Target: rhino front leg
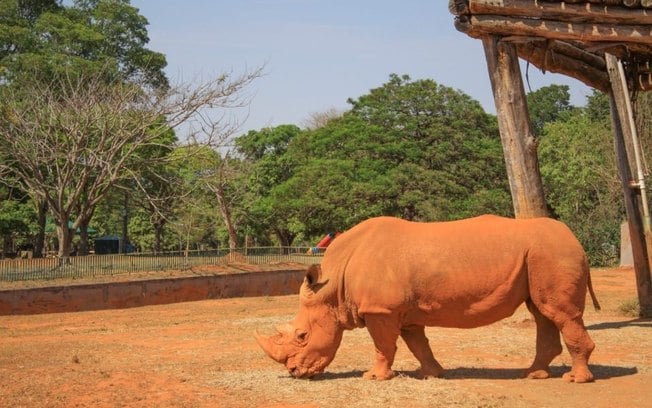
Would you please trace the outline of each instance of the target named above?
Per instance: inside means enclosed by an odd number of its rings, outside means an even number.
[[[400,333],[398,319],[395,315],[375,314],[364,316],[365,324],[371,336],[374,343],[376,352],[375,363],[372,369],[364,373],[363,378],[368,379],[383,380],[387,380],[394,377],[394,373],[391,369],[395,356],[397,348],[396,342]]]
[[[408,326],[401,329],[401,336],[410,350],[420,363],[421,366],[418,374],[422,378],[435,378],[441,376],[444,368],[438,363],[434,357],[427,338],[425,335],[425,330],[424,326]]]

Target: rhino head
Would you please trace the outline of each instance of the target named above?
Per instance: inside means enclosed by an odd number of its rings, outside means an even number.
[[[277,328],[278,334],[267,337],[256,334],[256,340],[268,356],[274,360],[285,365],[291,375],[296,378],[309,378],[323,371],[333,359],[342,340],[343,330],[337,319],[336,308],[333,299],[334,290],[329,290],[329,281],[319,282],[321,271],[319,265],[314,265],[309,268],[300,290],[300,306],[298,314],[294,320],[281,327]]]

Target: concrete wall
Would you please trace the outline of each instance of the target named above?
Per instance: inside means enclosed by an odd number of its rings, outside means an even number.
[[[221,275],[185,277],[127,282],[119,282],[22,289],[0,290],[0,315],[35,314],[124,308],[220,298],[266,296],[297,294],[306,270],[252,272]]]

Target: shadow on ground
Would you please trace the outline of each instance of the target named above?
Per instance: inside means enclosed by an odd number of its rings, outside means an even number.
[[[443,379],[468,379],[507,380],[524,379],[524,369],[504,368],[488,368],[458,367],[445,370],[442,376]],[[596,380],[598,380],[635,375],[638,371],[636,367],[624,367],[601,365],[590,365],[590,368]],[[323,381],[356,378],[361,378],[364,371],[356,370],[343,372],[326,372],[314,377],[312,381]],[[564,373],[570,371],[570,367],[566,366],[553,366],[551,369],[551,378],[561,378]],[[400,377],[419,378],[416,371],[397,371],[396,375]]]
[[[625,321],[607,322],[595,324],[587,326],[587,330],[597,330],[618,329],[628,327],[637,327],[648,328],[652,329],[652,319],[642,318],[630,320]]]
[[[446,379],[489,379],[493,380],[500,379],[505,379],[507,380],[524,378],[524,369],[481,368],[458,367],[453,369],[446,370],[442,377]],[[589,367],[596,380],[627,376],[636,374],[638,371],[636,367],[624,367],[600,365],[594,365],[590,364]],[[551,378],[560,378],[565,373],[571,370],[569,366],[551,366]]]

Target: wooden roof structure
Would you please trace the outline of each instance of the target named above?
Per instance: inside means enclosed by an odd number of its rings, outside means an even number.
[[[458,30],[474,38],[481,38],[488,35],[498,35],[516,46],[518,56],[544,71],[559,73],[573,77],[594,88],[606,92],[610,83],[605,60],[605,53],[612,54],[622,61],[629,90],[652,90],[652,0],[569,0],[565,1],[543,0],[450,0],[449,10],[456,16],[455,25]]]

